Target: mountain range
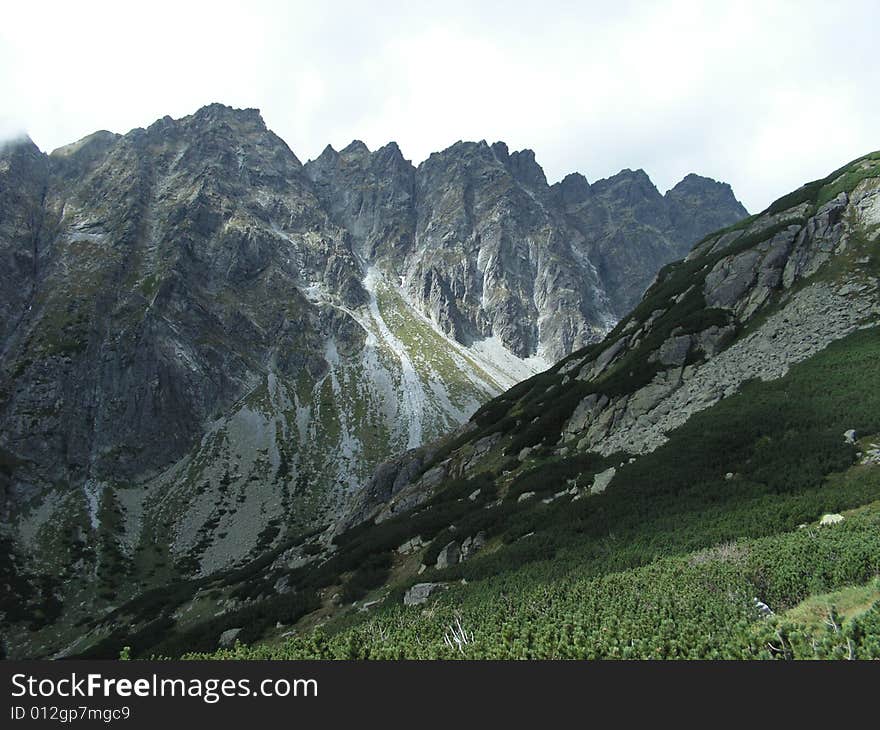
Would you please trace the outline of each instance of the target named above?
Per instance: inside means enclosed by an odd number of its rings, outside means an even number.
[[[17,655],[90,656],[190,656],[220,658],[880,658],[880,402],[876,384],[880,339],[880,152],[861,158],[777,200],[768,209],[705,236],[680,260],[664,266],[639,302],[601,341],[585,345],[480,406],[467,421],[445,435],[384,461],[325,526],[284,534],[254,560],[145,591],[74,622],[61,610],[48,626],[23,612],[32,632],[9,647]],[[37,607],[50,587],[20,572],[18,593]]]
[[[701,236],[747,215],[727,185],[691,174],[662,196],[644,172],[627,170],[591,184],[577,172],[550,186],[530,149],[511,153],[503,143],[459,142],[414,167],[393,142],[373,152],[357,140],[339,152],[330,147],[304,166],[256,112],[214,104],[178,121],[167,117],[124,135],[101,131],[46,155],[27,139],[5,144],[0,155],[0,486],[4,540],[11,557],[6,584],[46,598],[48,621],[63,606],[106,606],[185,576],[205,576],[257,557],[295,532],[331,522],[389,456],[422,447],[463,424],[489,399],[579,348],[599,341],[636,302],[662,265],[684,255]],[[9,621],[22,612],[20,606],[3,608]]]

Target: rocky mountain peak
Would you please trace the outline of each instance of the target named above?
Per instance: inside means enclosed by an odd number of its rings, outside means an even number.
[[[104,160],[122,136],[108,131],[98,131],[74,143],[64,146],[53,151],[50,156],[54,172],[61,176],[82,176],[89,173]]]
[[[719,182],[709,177],[699,175],[695,173],[688,173],[685,177],[674,186],[671,190],[683,191],[694,190],[706,190],[713,189],[719,186],[730,188],[728,184]]]
[[[58,148],[51,152],[50,156],[54,158],[61,158],[77,156],[83,156],[91,158],[99,154],[103,153],[119,139],[121,135],[104,130],[99,130],[73,143]]]
[[[620,202],[627,205],[636,205],[643,201],[656,201],[663,198],[655,185],[646,172],[642,169],[633,170],[626,168],[607,178],[598,180],[592,184],[593,191],[597,194],[615,198]]]
[[[542,168],[536,161],[534,151],[530,149],[524,149],[519,151],[514,152],[510,155],[508,165],[514,177],[519,181],[533,189],[545,192],[547,189],[547,182],[546,177]]]
[[[259,127],[265,130],[266,126],[259,109],[253,108],[236,108],[220,103],[215,102],[204,106],[188,117],[180,120],[184,122],[190,121],[204,123],[225,122],[245,126]],[[169,116],[163,119],[170,119]]]
[[[712,201],[727,207],[740,208],[742,204],[736,199],[731,186],[727,183],[717,181],[711,178],[698,175],[694,173],[690,173],[666,193],[665,198],[670,199],[686,199],[692,203],[699,201]]]
[[[683,231],[692,240],[699,238],[699,231],[718,229],[725,225],[722,221],[734,216],[741,218],[746,215],[746,210],[736,198],[729,184],[691,173],[667,192],[664,197],[668,203],[671,224]]]
[[[580,173],[574,172],[567,175],[560,181],[554,184],[551,188],[554,196],[563,207],[574,205],[584,202],[590,195],[591,191],[591,187],[585,176]]]
[[[491,146],[491,148],[501,162],[505,164],[510,154],[508,146],[504,141],[496,141]]]
[[[339,155],[338,151],[330,144],[327,144],[320,155],[316,159],[309,162],[327,161],[336,159]]]
[[[439,167],[448,167],[452,165],[474,164],[478,161],[482,164],[497,165],[501,164],[485,140],[476,142],[472,141],[459,140],[441,151],[433,153],[418,166],[436,170]]]
[[[9,172],[22,166],[27,167],[36,163],[45,156],[27,134],[19,137],[0,142],[0,172]]]
[[[375,151],[373,154],[378,160],[389,163],[399,164],[403,163],[411,167],[411,163],[405,159],[399,145],[394,141],[390,141],[382,147]]]
[[[362,158],[367,157],[371,154],[369,149],[365,143],[360,140],[355,139],[340,151],[340,156],[348,158]]]

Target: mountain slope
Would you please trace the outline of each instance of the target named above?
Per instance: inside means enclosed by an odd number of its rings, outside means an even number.
[[[426,449],[421,464],[380,499],[365,492],[336,533],[333,557],[297,574],[303,586],[334,586],[370,585],[362,604],[379,599],[375,617],[342,610],[329,632],[218,656],[583,658],[592,657],[879,657],[877,576],[880,562],[875,526],[880,488],[880,407],[875,386],[880,340],[880,153],[863,158],[775,203],[765,214],[703,240],[684,261],[665,269],[639,306],[601,343],[574,354],[483,407],[456,436]],[[347,555],[391,549],[389,572],[376,577],[361,569],[347,574]],[[431,604],[424,610],[405,605],[403,592],[418,583]],[[804,626],[805,601],[823,620]],[[769,604],[779,616],[767,620],[757,607]]]
[[[270,646],[220,655],[302,657],[802,656],[821,651],[876,656],[876,603],[852,610],[839,638],[818,635],[812,644],[797,638],[798,604],[814,594],[874,596],[870,581],[880,570],[875,524],[880,490],[880,403],[875,385],[880,321],[878,236],[880,232],[880,153],[867,156],[779,201],[763,214],[705,238],[684,260],[665,268],[639,305],[600,343],[582,349],[485,405],[456,433],[383,465],[334,529],[299,536],[260,562],[200,584],[185,583],[157,621],[155,605],[135,602],[90,627],[94,655],[111,655],[127,644],[140,656],[211,650],[224,630],[238,628],[241,641],[270,640]],[[223,605],[223,613],[207,621],[187,620],[184,608]],[[758,604],[793,613],[762,623]],[[120,618],[138,629],[119,629]]]
[[[523,462],[536,450],[550,456],[590,451],[605,456],[622,451],[632,454],[648,453],[664,443],[668,433],[694,414],[737,392],[741,384],[755,378],[769,380],[783,376],[791,365],[812,356],[833,341],[876,319],[878,308],[876,292],[877,158],[870,156],[834,173],[813,189],[810,199],[783,199],[766,213],[701,241],[684,261],[665,267],[638,306],[602,342],[567,357],[545,373],[519,385],[478,411],[460,436],[439,447],[432,461],[450,475],[468,474],[492,451]],[[394,501],[371,507],[367,490],[344,524],[353,524],[380,508],[385,515],[394,511]],[[399,489],[401,503],[408,507],[431,492],[417,484]],[[436,484],[436,477],[428,472],[426,485]]]

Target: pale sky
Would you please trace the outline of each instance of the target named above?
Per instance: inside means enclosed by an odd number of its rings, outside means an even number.
[[[101,128],[123,133],[168,114],[177,119],[212,101],[260,109],[268,126],[283,138],[302,161],[316,157],[328,142],[338,149],[357,137],[374,149],[393,139],[414,163],[460,139],[504,141],[513,149],[532,148],[551,183],[576,170],[592,181],[626,167],[646,169],[662,193],[690,171],[725,180],[750,211],[868,151],[880,149],[880,54],[876,50],[880,5],[876,0],[828,2],[628,2],[506,1],[363,2],[179,1],[53,2],[18,0],[0,4],[0,138],[24,131],[47,152]]]

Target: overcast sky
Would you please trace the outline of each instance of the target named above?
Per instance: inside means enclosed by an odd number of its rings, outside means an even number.
[[[179,118],[212,101],[261,109],[264,118],[303,161],[317,156],[328,142],[338,149],[357,137],[373,149],[393,139],[414,163],[460,139],[506,140],[511,149],[533,148],[551,183],[576,169],[593,181],[624,168],[644,168],[663,192],[690,171],[728,181],[750,211],[866,152],[880,148],[880,64],[877,50],[880,2],[840,2],[564,2],[555,0],[491,2],[442,0],[431,2],[183,2],[50,2],[23,0],[3,5],[0,14],[0,137],[24,130],[47,152],[101,128],[123,133],[167,114]]]

